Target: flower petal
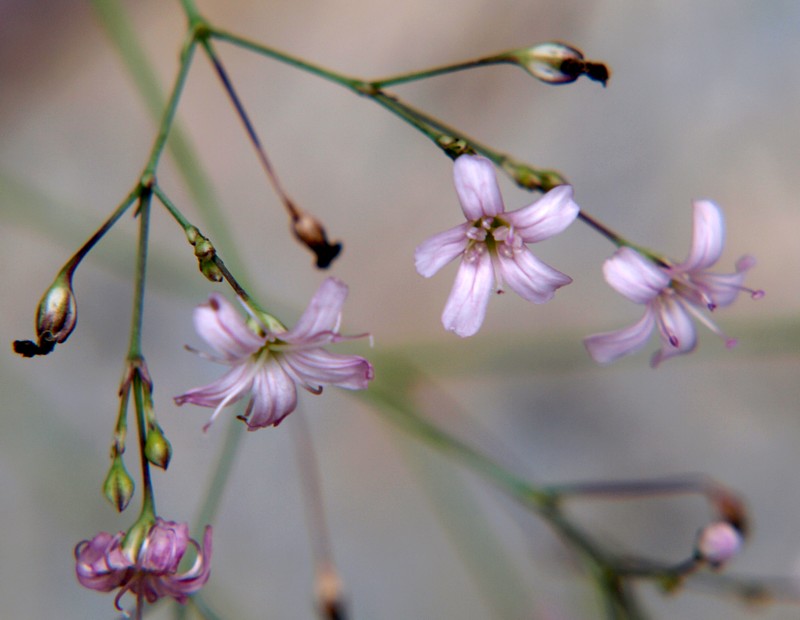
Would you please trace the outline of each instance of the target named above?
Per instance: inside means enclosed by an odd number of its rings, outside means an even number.
[[[338,325],[342,308],[348,294],[348,286],[339,280],[331,277],[324,280],[310,301],[308,306],[294,328],[280,335],[281,339],[287,342],[295,343],[313,341],[315,335],[328,332],[334,331]]]
[[[370,380],[374,378],[374,370],[372,366],[365,358],[355,355],[343,355],[330,353],[322,348],[314,348],[287,352],[281,357],[281,362],[289,366],[294,377],[300,384],[315,387],[328,384],[347,389],[356,390],[366,389]]]
[[[487,251],[475,256],[473,260],[462,260],[457,273],[456,278],[442,315],[442,322],[444,327],[462,337],[472,336],[478,331],[484,319],[489,298],[493,285],[493,275],[491,259]]]
[[[719,207],[713,202],[706,200],[695,200],[693,204],[693,237],[690,253],[686,261],[674,267],[677,272],[690,272],[709,268],[717,262],[722,252],[725,238],[724,217]]]
[[[252,331],[247,325],[235,307],[220,294],[213,293],[206,304],[202,304],[195,309],[193,315],[195,328],[198,334],[216,351],[230,361],[242,358],[253,354],[263,346],[265,339]]]
[[[415,265],[418,273],[424,277],[430,277],[462,253],[466,248],[469,241],[466,234],[471,225],[469,222],[464,223],[429,238],[418,246],[415,251]]]
[[[573,200],[573,188],[568,185],[561,185],[550,190],[538,200],[530,205],[504,215],[505,219],[514,226],[517,234],[527,243],[538,242],[560,233],[568,227],[576,218],[580,210],[578,206]]]
[[[514,291],[526,300],[536,303],[543,303],[551,300],[557,289],[573,281],[570,277],[554,269],[538,259],[526,247],[515,251],[513,257],[505,256],[503,252],[497,252],[495,264],[502,279]]]
[[[656,309],[656,320],[662,347],[652,356],[650,364],[654,368],[667,359],[677,355],[691,352],[695,349],[697,342],[695,325],[690,314],[678,298],[661,296],[658,301]]]
[[[622,247],[616,251],[614,255],[605,261],[603,268],[605,278],[609,285],[630,300],[641,304],[649,302],[662,290],[668,285],[670,278],[666,272],[634,250],[628,247]]]
[[[472,221],[485,216],[492,216],[502,213],[504,209],[503,201],[497,181],[494,165],[487,158],[473,155],[462,155],[455,160],[454,169],[454,178],[455,188],[463,211],[467,219]]]
[[[267,361],[255,376],[252,391],[253,398],[245,414],[248,430],[252,430],[276,425],[297,407],[297,395],[295,383],[278,362],[274,358]]]
[[[655,319],[653,310],[648,306],[645,313],[641,319],[629,327],[614,331],[595,334],[584,339],[584,344],[588,352],[595,362],[602,364],[609,364],[624,356],[640,350],[646,343],[655,324]]]
[[[175,397],[174,401],[178,406],[188,402],[199,406],[215,408],[226,399],[229,404],[237,401],[246,393],[250,391],[253,384],[254,365],[246,363],[234,367],[218,379],[207,385],[195,388]]]

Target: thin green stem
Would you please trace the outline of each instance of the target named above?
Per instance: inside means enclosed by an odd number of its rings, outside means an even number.
[[[149,389],[142,380],[139,374],[135,373],[133,380],[133,388],[137,418],[137,423],[143,485],[143,501],[141,513],[139,520],[140,522],[153,519],[156,513],[154,496],[150,471],[150,465],[145,455],[145,447],[147,435],[147,424],[145,410],[145,398],[143,390]]]
[[[503,56],[492,56],[453,64],[440,66],[419,71],[406,73],[370,81],[369,84],[375,89],[382,89],[389,86],[393,86],[432,77],[490,65],[510,62],[508,58]]]
[[[142,328],[148,243],[149,231],[149,220],[151,197],[151,187],[144,188],[139,198],[138,215],[140,221],[140,226],[135,273],[133,306],[128,359],[131,364],[137,364],[142,360],[141,341],[141,334]]]
[[[340,85],[363,94],[369,90],[369,84],[365,81],[346,76],[340,73],[326,69],[268,46],[259,43],[215,27],[209,26],[208,33],[211,38],[221,40],[268,57]]]
[[[142,176],[143,183],[147,184],[150,177],[154,176],[173,123],[179,101],[185,85],[196,45],[196,40],[192,37],[186,43],[181,53],[180,65],[176,79],[162,118],[156,138]]]
[[[142,188],[138,185],[130,192],[98,230],[91,236],[65,264],[62,269],[62,273],[72,274],[78,265],[91,250],[100,239],[107,233],[140,195]]]

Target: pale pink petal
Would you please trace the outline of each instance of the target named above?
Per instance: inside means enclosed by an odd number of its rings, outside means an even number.
[[[473,221],[484,216],[493,216],[501,213],[505,210],[497,180],[494,165],[487,158],[471,155],[462,155],[455,160],[454,169],[454,179],[455,187],[463,212],[468,220]]]
[[[527,243],[539,242],[562,232],[574,221],[580,210],[578,206],[573,200],[573,190],[571,186],[561,185],[549,191],[537,201],[528,206],[512,212],[507,213],[503,216],[514,228],[517,234]]]
[[[668,285],[670,278],[663,270],[634,250],[628,247],[622,247],[616,251],[614,255],[605,261],[603,268],[606,281],[616,290],[633,302],[643,304],[648,302],[658,295],[660,291]]]
[[[513,258],[505,256],[503,252],[498,252],[494,255],[499,274],[503,281],[515,292],[526,300],[536,303],[544,303],[552,299],[557,289],[572,282],[571,278],[547,265],[541,261],[525,248],[514,251]]]
[[[240,364],[230,370],[217,380],[207,385],[192,389],[178,396],[174,397],[174,401],[178,406],[188,402],[202,407],[216,407],[225,400],[229,404],[237,401],[246,393],[251,390],[253,382],[253,366],[249,364]]]
[[[674,297],[666,297],[662,296],[656,304],[656,321],[661,341],[661,349],[655,353],[651,359],[651,366],[655,368],[662,362],[676,355],[683,354],[693,351],[697,344],[696,329],[690,313],[684,307],[681,301]]]
[[[613,362],[622,357],[640,350],[646,343],[655,324],[654,313],[648,305],[645,313],[641,319],[631,326],[615,331],[596,334],[584,339],[584,344],[589,354],[597,363],[606,364]]]
[[[473,260],[462,260],[457,273],[456,278],[442,315],[442,320],[444,327],[462,337],[472,336],[478,331],[485,317],[486,309],[493,286],[493,275],[491,259],[488,253],[483,253],[475,256]]]
[[[746,273],[742,272],[731,274],[697,273],[691,275],[691,281],[702,295],[685,295],[689,301],[702,306],[711,303],[713,308],[729,306],[743,290],[743,284]]]
[[[210,297],[208,302],[197,307],[194,312],[194,323],[197,333],[216,351],[221,354],[229,361],[245,357],[259,350],[263,346],[265,339],[257,335],[248,327],[236,308],[221,295],[213,293]]]
[[[312,298],[308,306],[294,328],[283,334],[279,337],[287,342],[298,342],[307,340],[317,334],[333,331],[337,327],[340,317],[342,308],[348,294],[348,287],[340,280],[331,277],[324,280]]]
[[[717,262],[722,252],[725,238],[724,220],[722,212],[716,204],[707,200],[695,200],[693,204],[693,238],[690,253],[686,261],[674,267],[677,272],[690,272],[709,268]]]
[[[269,359],[255,376],[252,392],[252,400],[245,414],[248,430],[255,430],[259,428],[276,425],[297,407],[297,395],[295,383],[292,379],[275,359]]]
[[[443,232],[432,236],[418,246],[415,251],[415,265],[419,274],[425,277],[431,277],[443,267],[464,252],[469,241],[466,234],[472,225],[467,222]]]
[[[189,540],[189,533],[188,524],[168,521],[157,517],[156,522],[150,530],[139,552],[138,568],[145,571],[159,573],[173,573],[177,571],[180,562],[186,550]]]
[[[354,355],[343,355],[330,353],[321,348],[289,351],[281,357],[281,362],[291,368],[291,373],[300,384],[314,388],[319,387],[324,384],[328,384],[347,389],[356,390],[366,389],[370,380],[374,378],[374,370],[372,366],[365,358]]]

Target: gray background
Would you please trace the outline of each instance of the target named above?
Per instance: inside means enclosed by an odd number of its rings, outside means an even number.
[[[559,169],[574,183],[578,204],[630,238],[681,259],[689,248],[691,198],[708,197],[723,205],[729,229],[721,272],[747,252],[759,259],[747,282],[768,292],[759,303],[744,298],[714,318],[742,343],[733,352],[704,330],[698,352],[650,370],[647,351],[607,368],[596,368],[580,345],[583,335],[628,325],[641,313],[603,283],[600,265],[614,248],[580,223],[534,251],[576,281],[545,306],[532,306],[511,294],[492,300],[480,336],[464,341],[444,332],[438,320],[455,272],[451,266],[427,281],[413,271],[413,249],[423,239],[460,221],[450,162],[417,133],[376,106],[326,82],[223,44],[218,46],[291,196],[326,222],[330,234],[345,241],[345,252],[331,271],[352,286],[345,310],[345,332],[372,331],[377,348],[401,348],[429,370],[437,390],[416,394],[439,422],[535,480],[612,479],[699,471],[714,475],[746,496],[754,521],[753,538],[730,570],[755,575],[800,576],[798,321],[800,294],[798,135],[800,4],[787,0],[525,2],[521,0],[217,2],[198,2],[211,22],[346,73],[371,78],[465,59],[546,40],[566,40],[613,67],[608,89],[584,80],[568,87],[548,88],[511,66],[482,69],[397,88],[397,93],[479,139],[532,164]],[[495,490],[385,424],[365,404],[331,388],[322,397],[300,396],[317,446],[334,549],[356,618],[598,618],[592,592],[557,539]],[[35,304],[60,266],[128,192],[147,157],[156,126],[87,3],[3,1],[0,5],[0,255],[3,267],[0,341],[30,337]],[[130,316],[135,224],[126,216],[79,269],[75,283],[81,318],[71,340],[45,359],[0,355],[0,524],[0,598],[3,618],[113,617],[112,598],[77,587],[71,550],[79,540],[129,526],[138,504],[119,517],[101,496]],[[215,527],[213,575],[205,594],[224,618],[311,618],[312,565],[293,450],[290,416],[282,427],[247,435]],[[155,473],[159,512],[174,520],[192,520],[232,414],[202,434],[208,410],[173,406],[171,396],[218,376],[220,369],[183,351],[182,344],[200,345],[189,312],[213,287],[199,276],[181,231],[156,208],[144,340],[158,414],[176,452],[168,474]],[[324,276],[286,232],[284,217],[206,60],[198,54],[179,112],[232,229],[252,287],[291,324]],[[678,561],[707,515],[698,499],[576,505],[582,521],[624,547]],[[166,89],[174,77],[184,21],[177,3],[149,1],[126,6]],[[644,585],[647,604],[657,618],[748,618],[754,611],[692,590],[667,599]],[[178,205],[212,237],[166,156],[159,180]],[[758,610],[758,618],[797,618],[797,607],[777,606]],[[531,197],[502,181],[508,209],[524,206]]]

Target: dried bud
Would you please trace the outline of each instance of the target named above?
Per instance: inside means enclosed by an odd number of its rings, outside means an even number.
[[[338,255],[342,248],[342,244],[338,242],[331,244],[328,240],[323,226],[317,219],[307,213],[301,211],[295,207],[295,214],[292,219],[292,227],[294,233],[298,239],[314,252],[317,258],[316,262],[316,266],[323,269],[329,267],[332,262]]]
[[[26,357],[32,357],[36,355],[45,355],[51,352],[57,343],[63,343],[72,332],[76,324],[77,314],[76,300],[72,288],[71,279],[72,275],[71,271],[62,271],[56,278],[53,283],[43,296],[38,306],[35,327],[38,339],[38,344],[30,340],[20,341],[15,341],[13,345],[15,352]]]
[[[113,459],[111,467],[105,480],[103,486],[103,491],[104,495],[113,506],[120,512],[126,508],[134,492],[135,485],[133,480],[126,470],[123,461],[119,455]]]
[[[347,617],[346,610],[346,606],[342,590],[342,583],[335,569],[331,566],[324,566],[317,572],[315,589],[320,616],[326,620],[342,620]]]
[[[518,64],[536,78],[544,82],[552,84],[564,84],[573,82],[581,75],[586,75],[589,79],[600,82],[605,86],[609,78],[609,70],[605,64],[585,60],[582,52],[570,46],[556,42],[549,42],[532,46],[532,47],[513,51],[508,54],[510,60]]]
[[[712,568],[719,568],[739,553],[743,543],[743,538],[741,532],[731,524],[725,521],[719,521],[710,524],[703,528],[698,534],[695,550],[696,558],[708,562]]]
[[[145,456],[150,463],[165,470],[167,469],[171,457],[172,451],[170,443],[163,434],[161,428],[156,425],[148,430],[145,446]]]

